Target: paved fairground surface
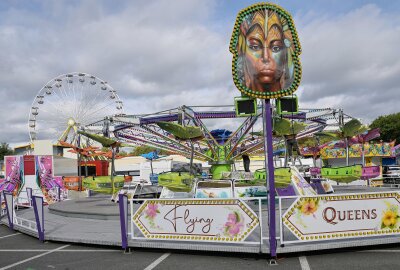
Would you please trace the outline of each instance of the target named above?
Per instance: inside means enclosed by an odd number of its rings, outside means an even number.
[[[360,269],[400,269],[400,245],[384,245],[353,249],[332,250],[321,252],[312,252],[293,254],[279,254],[277,260],[277,265],[271,265],[266,255],[241,254],[208,252],[191,252],[145,249],[134,249],[129,253],[115,247],[73,244],[54,242],[40,242],[37,238],[10,230],[6,225],[0,225],[0,270],[7,269],[22,269],[26,270],[59,269],[65,270],[80,269],[93,269],[97,270],[106,269],[143,269],[148,270],[155,269],[180,270],[187,269],[194,270],[249,269],[253,270],[270,268],[275,269],[298,269],[302,270],[311,269],[338,269],[342,270],[349,269],[355,270]]]

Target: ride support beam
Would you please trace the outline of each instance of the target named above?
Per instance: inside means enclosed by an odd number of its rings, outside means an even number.
[[[269,99],[265,99],[263,109],[263,126],[264,142],[265,164],[267,175],[268,202],[268,214],[269,236],[270,254],[272,258],[276,258],[277,253],[276,252],[277,248],[276,235],[276,224],[275,201],[275,190],[274,175],[273,152],[273,148],[272,125],[272,117],[271,104]]]

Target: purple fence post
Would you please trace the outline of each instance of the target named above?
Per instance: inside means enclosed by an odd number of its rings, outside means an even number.
[[[3,195],[2,197],[0,193],[0,217],[2,217],[3,211],[2,205]]]
[[[8,220],[9,224],[9,228],[12,230],[14,230],[13,226],[14,210],[14,203],[13,194],[8,192],[3,191],[3,194],[6,206]]]
[[[128,229],[128,200],[127,196],[123,194],[119,194],[119,207],[120,217],[121,235],[122,241],[121,246],[125,251],[128,247],[128,233],[127,235]]]
[[[263,116],[264,120],[263,123],[264,141],[265,163],[265,167],[268,168],[267,172],[268,178],[267,176],[268,198],[268,213],[269,235],[270,254],[274,259],[276,256],[276,251],[277,247],[276,238],[276,229],[275,196],[274,171],[273,157],[272,136],[272,117],[270,99],[265,99]]]
[[[39,239],[40,241],[44,242],[44,214],[43,201],[43,197],[37,196],[32,196],[32,200],[37,227]]]
[[[30,206],[32,206],[32,198],[33,192],[32,188],[27,187],[26,189],[29,205]]]

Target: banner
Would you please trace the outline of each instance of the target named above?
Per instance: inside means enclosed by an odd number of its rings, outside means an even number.
[[[47,203],[52,203],[56,200],[60,199],[59,192],[64,189],[62,177],[58,176],[53,176],[53,157],[50,155],[39,155],[35,157],[36,179],[38,185],[41,189]]]
[[[400,197],[399,193],[369,193],[367,194],[360,194],[325,196],[302,197],[297,199],[288,209],[282,217],[283,224],[300,240],[305,241],[326,240],[342,238],[365,237],[384,235],[400,234],[400,214],[399,209],[400,201]]]
[[[393,146],[393,143],[373,143],[369,144],[367,142],[364,146],[364,153],[365,157],[391,157],[395,155],[392,150]],[[324,159],[341,158],[345,158],[346,154],[346,148],[331,148],[328,146],[320,150],[321,158]],[[354,144],[349,147],[349,157],[362,157],[362,144]]]
[[[39,156],[35,156],[35,162],[36,174],[38,183],[37,183],[39,187],[47,189],[52,189],[55,185],[55,184],[53,180],[53,160],[51,155],[37,155]]]
[[[267,195],[267,188],[264,186],[235,186],[234,191],[235,192],[234,194],[236,198],[251,197],[266,197]]]
[[[306,181],[298,170],[295,166],[291,166],[291,181],[292,185],[294,188],[297,195],[302,196],[317,195],[316,191],[314,190],[310,184]]]
[[[4,191],[13,193],[15,190],[18,194],[20,190],[21,189],[24,182],[23,171],[23,156],[6,156],[4,157],[5,163],[5,178],[0,180],[0,191]]]
[[[232,74],[235,85],[245,95],[258,98],[268,99],[291,95],[298,88],[301,78],[301,67],[299,59],[301,52],[300,44],[292,18],[288,12],[275,4],[267,3],[258,3],[240,11],[236,19],[230,43],[230,51],[233,55],[232,64]]]
[[[146,238],[161,240],[206,241],[217,242],[237,242],[244,241],[259,224],[257,216],[244,202],[238,199],[232,199],[226,200],[222,199],[204,200],[189,199],[187,200],[147,200],[137,211],[132,218],[134,222]]]
[[[197,188],[195,196],[197,198],[231,198],[233,197],[232,192],[232,188]]]

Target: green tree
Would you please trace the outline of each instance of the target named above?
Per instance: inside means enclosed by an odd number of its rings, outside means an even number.
[[[389,142],[395,140],[396,140],[396,143],[400,143],[400,112],[393,114],[380,116],[373,121],[369,126],[371,129],[378,128],[380,129],[380,139],[381,139],[385,142]]]
[[[11,155],[15,154],[14,153],[14,150],[10,148],[8,143],[3,142],[1,143],[0,144],[0,160],[4,160],[4,156]]]
[[[128,153],[126,151],[122,150],[120,150],[118,154],[120,156],[124,157],[128,156]]]

